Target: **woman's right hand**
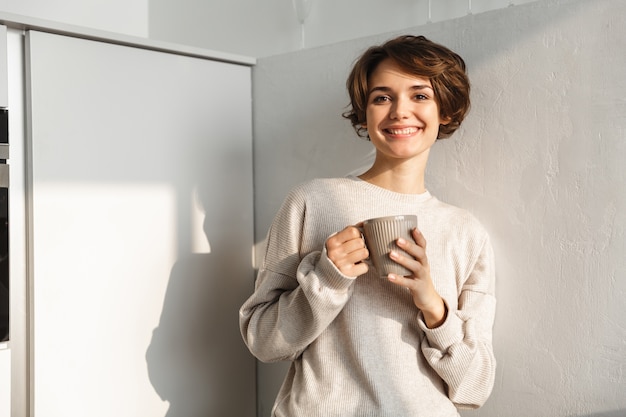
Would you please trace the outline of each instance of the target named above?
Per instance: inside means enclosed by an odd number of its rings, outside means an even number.
[[[339,270],[342,274],[352,277],[356,277],[364,274],[368,272],[369,268],[368,264],[364,262],[369,256],[369,252],[359,228],[360,224],[349,226],[339,232],[332,235],[326,240],[326,249],[328,257]]]

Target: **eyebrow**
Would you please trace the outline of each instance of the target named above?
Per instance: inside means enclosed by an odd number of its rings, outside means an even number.
[[[373,87],[369,92],[369,94],[373,94],[372,93],[377,91],[384,92],[390,92],[391,88],[383,86],[376,86],[378,87]],[[431,86],[419,84],[420,85],[415,85],[411,87],[410,86],[410,90],[414,90],[415,91],[420,90],[429,89],[434,92],[434,90]]]

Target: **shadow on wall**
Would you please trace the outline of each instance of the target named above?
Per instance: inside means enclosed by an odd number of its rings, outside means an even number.
[[[621,410],[612,411],[601,413],[588,414],[577,416],[570,416],[573,417],[625,417],[626,415],[626,408]]]
[[[255,416],[254,388],[254,361],[244,344],[239,331],[238,310],[251,290],[252,276],[250,253],[240,246],[246,223],[239,219],[246,216],[245,207],[238,210],[232,191],[217,182],[222,181],[226,173],[219,174],[219,167],[213,167],[198,188],[198,196],[205,214],[202,230],[210,241],[211,253],[194,253],[181,257],[172,268],[158,327],[154,329],[152,339],[146,353],[149,377],[154,389],[162,399],[170,404],[166,417],[204,416],[208,417],[239,416]]]
[[[237,311],[242,302],[235,288],[228,285],[227,277],[232,271],[222,253],[194,254],[178,261],[172,269],[159,326],[154,330],[152,340],[146,354],[150,381],[161,398],[171,404],[166,417],[203,416],[239,416],[252,415],[253,411],[249,409],[250,402],[239,400],[239,393],[243,386],[249,385],[255,381],[248,368],[234,359],[246,353],[238,328]]]

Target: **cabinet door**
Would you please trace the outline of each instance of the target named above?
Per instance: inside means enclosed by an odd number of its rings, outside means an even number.
[[[32,370],[35,415],[39,417],[184,416],[254,416],[254,361],[242,342],[238,327],[238,308],[253,289],[252,249],[253,245],[251,95],[250,67],[32,31],[27,34],[27,92],[29,116],[32,192],[31,233],[33,357]]]
[[[0,417],[10,417],[11,413],[11,392],[10,388],[11,380],[11,352],[7,343],[0,343]]]
[[[8,74],[7,51],[7,29],[5,25],[0,25],[0,107],[6,108],[8,105]]]

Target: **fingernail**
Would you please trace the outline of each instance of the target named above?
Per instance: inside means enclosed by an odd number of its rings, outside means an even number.
[[[406,243],[405,239],[402,238],[398,238],[398,244],[402,244]]]

